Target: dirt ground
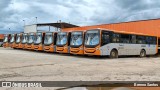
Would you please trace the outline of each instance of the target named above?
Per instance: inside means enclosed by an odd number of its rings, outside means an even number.
[[[7,81],[5,80],[14,81],[160,81],[160,57],[149,57],[145,58],[133,57],[124,57],[116,59],[110,59],[106,57],[104,58],[84,56],[76,56],[64,54],[60,54],[50,53],[32,51],[22,50],[17,50],[9,48],[0,48],[0,81]]]

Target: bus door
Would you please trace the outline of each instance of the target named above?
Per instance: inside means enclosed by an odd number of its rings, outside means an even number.
[[[131,55],[135,55],[139,54],[139,48],[137,44],[136,43],[136,35],[130,35],[131,41],[130,42],[131,44],[130,45],[128,54]]]
[[[120,34],[120,41],[118,51],[119,55],[129,55],[130,39],[130,35],[126,34]]]

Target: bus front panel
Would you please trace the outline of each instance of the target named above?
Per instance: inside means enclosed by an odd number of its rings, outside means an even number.
[[[15,46],[16,34],[12,34],[11,37],[10,44],[9,42],[9,47],[14,48],[15,48]]]
[[[49,52],[56,52],[56,45],[57,33],[48,32],[45,34],[44,41],[44,48],[43,46],[44,51]]]
[[[26,47],[28,40],[28,34],[27,33],[23,33],[22,36],[22,40],[20,46],[21,47],[23,48],[21,49],[27,49],[27,45]]]
[[[26,47],[28,50],[34,50],[34,44],[35,34],[34,33],[30,33],[28,37],[28,41]]]
[[[9,47],[10,38],[10,34],[7,35],[7,33],[4,37],[3,44],[4,49],[5,48]]]
[[[85,42],[84,46],[85,44],[84,50],[84,54],[91,55],[97,55],[97,56],[101,55],[100,47],[101,41],[101,36],[100,38],[101,34],[101,33],[99,29],[94,29],[96,30],[88,30],[85,35],[85,40],[84,44]]]
[[[70,53],[70,48],[69,44],[71,43],[69,43],[70,39],[70,33],[66,32],[59,32],[57,35],[56,49],[56,52],[61,53]]]
[[[15,48],[19,49],[22,48],[20,44],[21,44],[21,34],[17,34],[16,36],[15,47]]]
[[[75,32],[71,32],[71,36],[70,45],[70,52],[71,54],[82,55],[84,54],[84,42],[83,44],[84,38],[84,33],[81,31],[73,31]]]
[[[34,45],[34,50],[41,51],[43,51],[43,47],[44,37],[44,33],[40,32],[37,32],[35,36]]]

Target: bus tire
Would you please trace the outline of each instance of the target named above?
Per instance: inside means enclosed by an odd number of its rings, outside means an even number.
[[[118,58],[118,51],[114,49],[110,52],[110,58]]]
[[[146,52],[143,48],[140,53],[140,57],[142,58],[146,57]]]

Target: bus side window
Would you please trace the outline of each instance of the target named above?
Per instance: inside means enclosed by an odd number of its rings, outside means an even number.
[[[121,34],[120,41],[120,43],[130,43],[130,35],[125,34]]]
[[[131,35],[131,42],[132,44],[136,44],[136,35]]]
[[[157,38],[156,37],[152,37],[152,44],[156,45],[157,43]]]
[[[152,37],[146,37],[146,44],[152,44]]]
[[[146,37],[144,36],[137,36],[137,44],[146,44]]]
[[[0,42],[3,42],[3,39],[0,39]]]
[[[120,39],[119,40],[120,35],[118,34],[113,34],[112,39],[112,43],[119,43]]]

